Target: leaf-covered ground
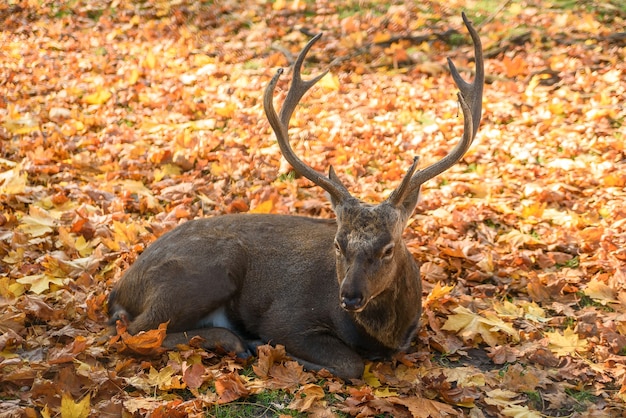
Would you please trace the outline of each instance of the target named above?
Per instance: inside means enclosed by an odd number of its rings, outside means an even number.
[[[626,397],[626,33],[626,10],[621,1],[448,1],[400,2],[308,0],[202,1],[7,0],[0,6],[0,416],[198,416],[243,413],[246,406],[266,402],[265,415],[440,417],[622,416]],[[282,158],[262,112],[261,92],[278,67],[287,67],[312,33],[326,33],[309,55],[306,72],[332,70],[305,99],[293,119],[291,132],[298,155],[323,172],[331,163],[355,195],[367,201],[380,201],[395,187],[416,154],[425,166],[446,154],[461,136],[462,120],[444,57],[451,56],[469,79],[473,68],[472,48],[460,17],[461,9],[473,20],[483,39],[488,77],[482,126],[472,148],[458,165],[425,185],[420,202],[405,235],[410,249],[423,268],[425,311],[413,348],[390,361],[369,364],[362,381],[347,384],[329,375],[305,372],[279,348],[261,347],[258,356],[246,362],[225,354],[191,348],[163,353],[158,347],[162,332],[112,337],[106,325],[106,295],[141,251],[164,232],[189,219],[236,212],[296,213],[324,217],[334,216],[322,191],[294,174]],[[289,75],[278,86],[285,92]]]

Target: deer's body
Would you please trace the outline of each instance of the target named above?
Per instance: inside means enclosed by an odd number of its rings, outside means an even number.
[[[133,320],[128,328],[130,333],[156,328],[160,323],[170,321],[167,332],[189,331],[215,325],[229,329],[243,340],[237,352],[258,341],[279,343],[286,346],[292,356],[314,370],[321,354],[328,355],[324,367],[338,374],[359,377],[363,367],[360,356],[372,359],[387,357],[410,343],[418,324],[421,307],[421,288],[417,266],[407,251],[407,276],[402,286],[377,298],[375,303],[368,304],[358,319],[340,306],[333,240],[338,229],[335,221],[296,216],[241,214],[190,221],[167,233],[145,251],[130,268],[112,294],[110,305],[115,312],[124,312]],[[165,297],[169,300],[165,305],[156,299]],[[385,338],[375,338],[381,329]],[[211,345],[228,343],[213,340]],[[359,355],[341,355],[356,351]],[[167,289],[162,294],[153,289]]]
[[[309,42],[295,61],[293,80],[279,116],[273,108],[273,93],[282,71],[277,72],[264,93],[264,107],[283,154],[296,171],[328,192],[337,221],[280,215],[230,215],[187,222],[161,237],[144,251],[111,292],[109,299],[109,312],[112,323],[119,319],[128,321],[128,331],[133,334],[169,321],[166,345],[173,346],[197,335],[204,338],[206,347],[218,346],[241,353],[260,341],[284,345],[288,353],[312,370],[326,369],[345,379],[362,377],[364,357],[373,359],[385,357],[408,346],[416,331],[421,313],[421,287],[419,268],[402,239],[402,232],[416,205],[422,183],[444,171],[459,160],[470,146],[480,122],[484,71],[480,39],[467,18],[462,15],[474,43],[476,58],[476,75],[474,83],[465,83],[450,60],[451,73],[460,90],[459,99],[464,118],[464,137],[448,155],[425,169],[417,170],[417,158],[398,187],[384,202],[377,205],[365,204],[352,197],[331,168],[327,178],[303,163],[292,151],[288,138],[288,122],[299,100],[324,74],[307,81],[300,79],[300,68],[310,47],[319,39],[319,34]]]

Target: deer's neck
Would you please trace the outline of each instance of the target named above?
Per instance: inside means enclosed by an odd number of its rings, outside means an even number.
[[[410,343],[418,324],[421,313],[421,286],[418,266],[409,254],[410,259],[406,259],[403,268],[399,269],[395,287],[387,290],[371,300],[363,311],[353,314],[355,321],[364,328],[366,332],[390,349],[403,349]]]

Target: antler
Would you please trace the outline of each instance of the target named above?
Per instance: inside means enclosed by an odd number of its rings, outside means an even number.
[[[404,184],[406,177],[411,177],[409,186],[404,193],[393,193],[390,198],[391,203],[396,205],[401,202],[405,196],[418,188],[426,181],[445,171],[457,162],[465,153],[470,146],[476,134],[480,123],[482,111],[482,101],[484,81],[484,63],[482,45],[478,34],[465,14],[462,12],[462,17],[472,39],[474,46],[476,71],[473,83],[467,83],[460,75],[452,60],[448,57],[448,62],[453,79],[460,91],[458,96],[464,119],[464,132],[461,140],[449,154],[437,162],[413,174],[414,169],[410,169],[405,176]]]
[[[306,55],[315,42],[323,35],[320,33],[310,40],[300,53],[294,63],[293,78],[286,98],[281,108],[280,117],[276,114],[273,104],[273,96],[276,85],[280,76],[283,72],[282,68],[278,69],[265,90],[263,104],[267,118],[275,134],[282,153],[285,158],[294,168],[297,172],[328,192],[337,203],[352,197],[349,192],[336,176],[332,167],[330,167],[328,178],[304,163],[294,152],[290,144],[288,134],[288,127],[290,119],[297,105],[305,93],[322,78],[327,74],[328,70],[308,81],[301,80],[301,67]]]

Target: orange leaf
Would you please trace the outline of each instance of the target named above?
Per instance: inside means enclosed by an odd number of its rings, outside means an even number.
[[[232,372],[228,374],[220,376],[215,383],[215,389],[219,396],[218,404],[228,403],[248,395],[249,391],[244,385],[238,373]]]
[[[502,63],[504,65],[507,78],[508,77],[514,77],[518,75],[527,75],[527,65],[525,61],[522,57],[518,55],[511,59],[507,56],[504,56]]]
[[[162,351],[162,343],[166,335],[167,323],[163,323],[159,325],[158,329],[141,332],[133,336],[126,332],[121,335],[122,343],[124,344],[124,348],[135,352],[139,354],[146,355],[155,354]]]
[[[188,367],[184,370],[182,379],[189,389],[196,389],[200,387],[204,382],[204,377],[205,370],[204,366],[200,363],[196,363]]]

